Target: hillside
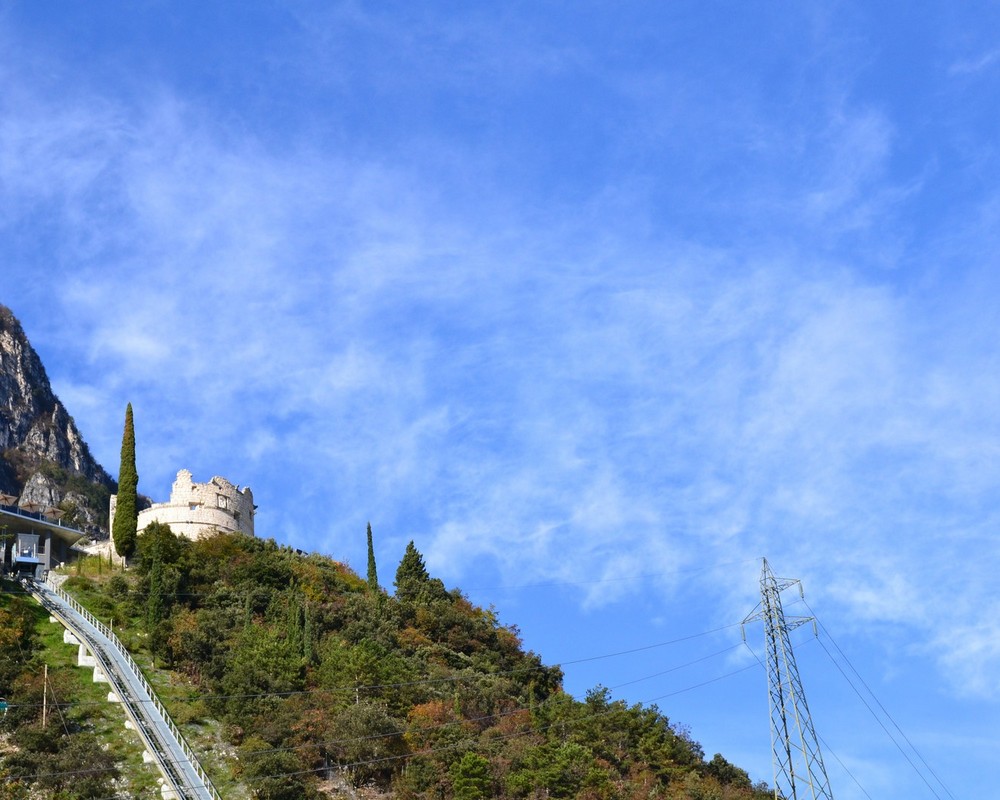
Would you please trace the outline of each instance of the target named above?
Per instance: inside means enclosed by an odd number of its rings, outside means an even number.
[[[224,797],[299,798],[385,794],[397,798],[650,798],[763,798],[770,795],[719,754],[708,760],[695,740],[655,707],[629,706],[598,687],[581,702],[561,692],[561,672],[522,647],[516,627],[500,624],[492,611],[479,608],[428,574],[420,554],[411,544],[396,571],[393,596],[378,587],[374,568],[367,582],[343,565],[320,555],[305,556],[267,540],[224,534],[198,541],[180,539],[159,524],[141,535],[134,567],[124,574],[85,564],[65,585],[101,619],[109,619],[141,663],[156,660],[153,682],[163,687],[164,700],[196,748],[212,754],[205,763]],[[29,633],[0,638],[0,657],[9,661],[0,678],[15,711],[1,722],[22,771],[0,760],[0,776],[24,775],[38,726],[37,682]],[[131,780],[128,766],[108,765],[103,785],[94,774],[89,795],[66,783],[54,797],[108,797]],[[69,731],[43,745],[57,755],[71,748]],[[86,707],[70,704],[80,732],[87,735]],[[11,787],[34,788],[37,782],[23,780],[0,790],[0,797],[16,797]],[[29,629],[23,609],[11,631]],[[144,790],[142,780],[128,788],[131,797]]]
[[[156,523],[140,535],[138,550],[127,573],[94,556],[72,565],[65,587],[101,619],[109,621],[143,667],[227,800],[373,796],[475,800],[479,798],[697,798],[727,800],[770,796],[719,754],[708,760],[695,740],[655,707],[629,706],[598,686],[581,702],[562,692],[562,672],[523,648],[517,630],[428,574],[421,555],[411,543],[396,570],[392,595],[380,587],[373,561],[367,581],[329,557],[302,554],[268,540],[224,534],[192,542]],[[5,582],[0,593],[0,695],[10,706],[0,721],[0,800],[157,796],[156,772],[141,761],[142,748],[134,734],[122,733],[122,713],[73,661],[74,649],[62,643],[61,632],[15,583]],[[40,359],[10,309],[0,307],[0,460],[0,490],[26,502],[63,508],[68,522],[105,537],[108,499],[115,483],[92,456],[75,423],[53,392]]]

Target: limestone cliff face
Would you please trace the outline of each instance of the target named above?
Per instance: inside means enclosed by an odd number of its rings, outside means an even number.
[[[77,522],[96,533],[102,519],[101,499],[115,486],[111,477],[94,459],[71,417],[53,392],[43,365],[28,340],[20,324],[9,309],[0,304],[0,491],[18,496],[21,505],[30,501],[45,505],[62,505]]]

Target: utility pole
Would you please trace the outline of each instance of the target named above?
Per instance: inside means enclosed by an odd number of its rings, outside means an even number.
[[[6,573],[7,555],[8,526],[5,524],[0,527],[0,574]]]
[[[783,611],[780,593],[790,587],[798,584],[800,596],[803,592],[800,580],[776,578],[764,558],[760,581],[761,603],[743,620],[743,625],[758,620],[764,621],[774,781],[774,797],[786,800],[809,798],[813,800],[834,800],[828,779],[789,637],[789,632],[808,622],[816,623],[812,617],[786,617]]]
[[[44,670],[43,675],[43,703],[42,726],[44,729],[47,724],[47,664],[43,665]]]

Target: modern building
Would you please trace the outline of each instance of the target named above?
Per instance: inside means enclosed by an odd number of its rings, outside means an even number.
[[[49,570],[73,559],[79,554],[72,550],[73,545],[86,537],[85,533],[62,524],[57,518],[38,512],[29,511],[15,505],[0,504],[0,570],[13,573],[19,576],[43,579]]]

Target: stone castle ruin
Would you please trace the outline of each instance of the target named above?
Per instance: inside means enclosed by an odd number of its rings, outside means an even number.
[[[172,487],[169,502],[155,503],[138,514],[137,528],[140,532],[151,523],[155,521],[168,525],[176,535],[197,539],[218,532],[240,532],[253,536],[255,507],[252,493],[249,487],[240,488],[224,478],[216,476],[206,483],[195,483],[189,470],[183,469],[178,472]],[[113,524],[117,496],[111,496],[110,516]]]

